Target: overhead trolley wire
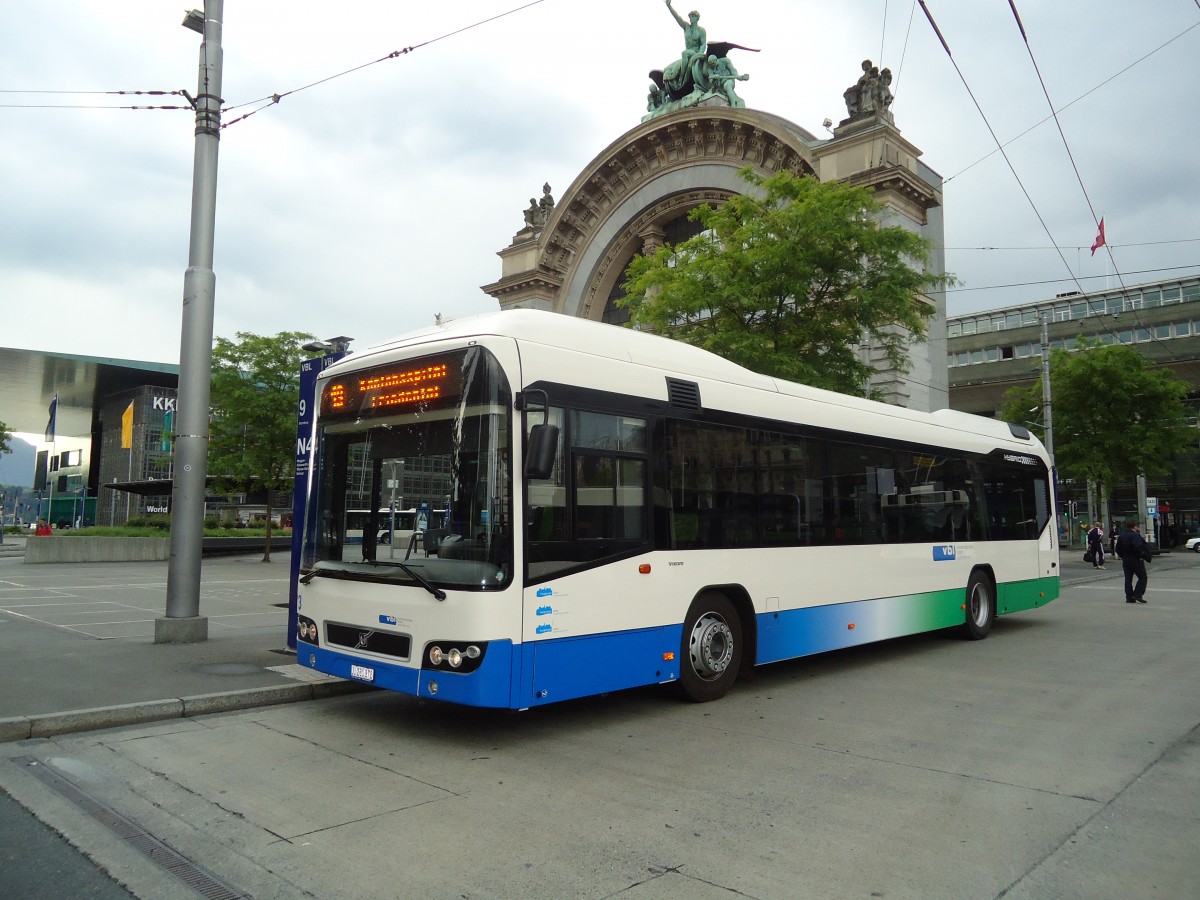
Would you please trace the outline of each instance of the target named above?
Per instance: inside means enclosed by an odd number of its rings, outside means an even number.
[[[1051,246],[1038,246],[1009,247],[993,246],[961,247],[952,247],[946,246],[941,248],[942,250],[965,251],[1034,251],[1056,249]],[[1160,241],[1134,242],[1111,245],[1120,248],[1156,246],[1200,241],[1200,238],[1189,238]],[[1091,245],[1080,245],[1074,246],[1068,245],[1066,249],[1082,250],[1089,249]]]
[[[923,11],[972,101],[980,115],[988,131],[1035,215],[1062,260],[1065,268],[1071,272],[1070,267],[1037,206],[1021,179],[975,95],[960,68],[926,4],[926,0],[918,0]]]
[[[221,129],[245,120],[263,109],[276,105],[284,98],[383,62],[403,56],[422,48],[540,4],[547,0],[531,0],[525,4],[445,33],[436,37],[394,51],[380,58],[325,77],[285,92],[271,94],[258,99],[223,107],[222,111],[226,112],[258,104],[258,108],[222,124]],[[186,91],[130,90],[108,91],[68,91],[0,89],[0,94],[59,94],[82,95],[151,95],[160,96],[173,95],[187,97],[189,105],[169,106],[126,106],[122,105],[26,103],[0,103],[0,108],[122,109],[127,110],[194,110],[192,99]]]
[[[183,96],[189,100],[189,105],[170,105],[152,106],[88,104],[70,103],[10,103],[0,102],[0,107],[7,108],[100,109],[127,110],[192,110],[187,92],[180,90],[122,90],[100,91],[36,90],[0,89],[0,94],[98,96],[124,96],[129,95],[152,96]]]
[[[948,287],[944,290],[947,294],[1006,288],[1061,284],[1071,279],[1062,278],[972,287]],[[1175,271],[1183,269],[1200,268],[1200,263],[1129,271],[1125,274],[1136,275]],[[1110,277],[1106,275],[1093,275],[1089,276],[1079,276],[1075,281],[1086,281]],[[962,313],[964,317],[975,313]]]
[[[912,23],[915,16],[915,12],[917,4],[916,0],[914,0],[910,9],[910,16],[906,30],[900,58],[900,62],[897,68],[891,89],[893,94],[893,104],[898,94],[900,77],[903,70],[909,39],[911,35]]]
[[[1135,67],[1193,30],[1200,26],[1200,22],[1197,22],[1115,73],[1055,111],[1061,113]],[[989,152],[964,168],[944,179],[943,184],[946,184],[988,159],[1000,150],[998,148]],[[1007,147],[1054,117],[1053,113],[1027,128],[1007,141],[1002,146]],[[1200,7],[1200,0],[1195,1]]]
[[[1008,4],[1020,32],[1032,65],[1053,118],[1056,124],[1058,132],[1084,198],[1092,215],[1093,225],[1100,229],[1101,219],[1096,212],[1059,118],[1033,51],[1026,31],[1015,4],[1015,0],[1008,0]],[[1123,278],[1110,245],[1105,242],[1103,246],[1112,264],[1120,289],[1122,299],[1128,300],[1128,289]],[[1145,328],[1135,308],[1130,305],[1134,320],[1138,327]],[[1176,359],[1180,359],[1169,345],[1163,345],[1169,354]],[[1159,340],[1151,330],[1152,341]],[[1104,322],[1106,330],[1113,334],[1112,330]],[[1076,278],[1076,283],[1082,292],[1082,286]],[[1062,260],[1066,266],[1065,256]]]
[[[945,38],[928,8],[925,0],[918,0],[929,23],[951,62],[963,85],[975,106],[1014,178],[1070,276],[1068,280],[1074,283],[1081,294],[1087,293],[1080,279],[1071,268],[1033,199],[1020,177],[994,130],[953,55]],[[1101,324],[1107,333],[1119,342],[1119,337],[1102,318]],[[1180,359],[1170,346],[1159,342],[1174,360]],[[1134,311],[1134,318],[1139,327],[1145,328]],[[1127,298],[1127,292],[1122,283],[1122,296]]]
[[[225,107],[225,112],[252,105],[261,104],[258,108],[221,125],[225,128],[242,121],[265,109],[278,104],[284,98],[353,73],[408,54],[422,48],[540,4],[547,0],[533,0],[527,3],[504,12],[456,29],[431,39],[393,51],[384,56],[282,93],[276,93],[253,100]]]

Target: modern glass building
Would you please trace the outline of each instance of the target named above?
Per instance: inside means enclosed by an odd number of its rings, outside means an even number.
[[[951,408],[982,415],[995,416],[1008,389],[1040,381],[1042,322],[1046,322],[1050,348],[1074,349],[1081,337],[1132,346],[1153,364],[1166,368],[1190,386],[1188,403],[1194,408],[1193,426],[1200,420],[1200,274],[1117,288],[1060,294],[1052,299],[947,318],[947,343]],[[1157,497],[1163,509],[1161,524],[1194,534],[1200,533],[1200,472],[1181,455],[1180,465],[1167,475],[1148,475],[1148,496]],[[1136,496],[1133,484],[1115,487],[1111,516],[1123,517],[1136,513]],[[1085,501],[1086,486],[1064,482],[1060,487],[1060,505]],[[1104,385],[1097,385],[1097,402],[1103,403]]]
[[[168,513],[173,473],[173,430],[177,396],[176,389],[153,385],[145,385],[106,397],[99,413],[102,426],[100,437],[99,474],[100,494],[95,522],[100,525],[119,525],[139,516]]]

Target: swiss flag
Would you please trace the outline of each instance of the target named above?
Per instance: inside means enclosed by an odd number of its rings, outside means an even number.
[[[1091,254],[1093,257],[1097,249],[1106,245],[1104,220],[1102,217],[1099,223],[1099,229],[1098,234],[1091,248]]]

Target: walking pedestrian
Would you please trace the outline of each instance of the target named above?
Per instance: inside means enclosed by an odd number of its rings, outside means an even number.
[[[1088,549],[1092,556],[1092,564],[1094,569],[1104,569],[1104,531],[1100,521],[1096,521],[1093,527],[1087,533],[1087,541]]]
[[[1126,603],[1147,603],[1144,597],[1148,577],[1145,563],[1152,558],[1148,547],[1140,532],[1140,524],[1135,520],[1131,520],[1126,523],[1125,529],[1118,538],[1116,547],[1123,564]]]

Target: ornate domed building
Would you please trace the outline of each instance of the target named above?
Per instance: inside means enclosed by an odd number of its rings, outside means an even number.
[[[613,302],[622,296],[625,270],[636,253],[651,253],[665,242],[675,244],[697,233],[699,226],[687,218],[690,210],[704,203],[718,205],[748,186],[737,172],[747,166],[762,177],[783,170],[870,187],[886,209],[883,224],[903,226],[925,236],[934,248],[929,264],[938,274],[944,271],[941,177],[918,160],[922,152],[901,135],[890,112],[890,74],[863,62],[863,76],[845,92],[848,114],[825,140],[781,116],[745,107],[732,86],[740,79],[725,55],[738,45],[707,43],[707,52],[694,52],[690,36],[682,59],[654,72],[644,120],[600,151],[555,203],[548,184],[525,212],[525,225],[502,251],[501,279],[482,288],[505,308],[530,307],[619,324],[629,316]],[[944,292],[927,297],[934,311],[926,341],[911,344],[912,369],[905,374],[889,370],[885,358],[865,343],[862,351],[876,370],[870,386],[891,403],[926,411],[948,406]]]

